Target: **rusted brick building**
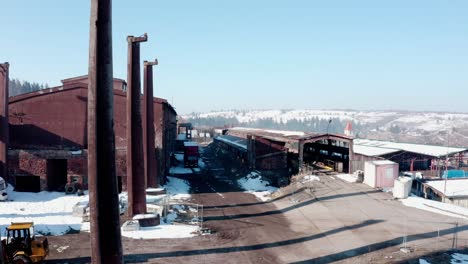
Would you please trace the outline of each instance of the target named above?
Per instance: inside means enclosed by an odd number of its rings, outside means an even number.
[[[13,183],[18,190],[28,191],[51,190],[58,190],[72,177],[82,177],[86,183],[87,167],[87,106],[88,80],[87,75],[63,80],[61,86],[20,95],[9,98],[9,129],[10,133],[9,158],[9,182]],[[173,107],[164,99],[154,97],[154,104],[155,148],[157,164],[157,179],[159,183],[163,183],[170,167],[170,156],[174,149],[177,129],[177,114]],[[119,188],[126,188],[126,84],[124,80],[114,78],[114,120],[116,155],[116,165],[119,182]]]

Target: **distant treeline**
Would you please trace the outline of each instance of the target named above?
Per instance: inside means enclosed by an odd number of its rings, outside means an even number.
[[[270,129],[283,130],[289,130],[309,132],[326,133],[328,128],[329,133],[337,133],[342,134],[347,122],[342,121],[339,119],[333,119],[329,125],[329,120],[325,119],[320,119],[316,117],[305,120],[305,121],[293,119],[286,122],[275,122],[272,118],[261,119],[250,122],[240,122],[234,117],[229,118],[223,117],[192,117],[187,119],[187,122],[191,122],[195,127],[237,127],[246,127]],[[352,123],[354,131],[361,131],[363,125]]]
[[[9,84],[9,96],[13,96],[26,93],[37,91],[39,90],[48,88],[48,84],[40,84],[35,82],[21,81],[18,79],[10,79]]]

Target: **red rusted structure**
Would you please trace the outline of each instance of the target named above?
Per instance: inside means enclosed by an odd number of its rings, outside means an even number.
[[[144,96],[143,107],[144,111],[143,126],[143,136],[144,156],[145,176],[147,183],[147,187],[157,187],[158,181],[156,171],[155,146],[154,112],[153,93],[153,66],[158,64],[157,59],[153,62],[144,61]]]
[[[140,43],[148,40],[146,34],[142,37],[127,36],[128,46],[128,70],[127,110],[127,173],[128,209],[128,215],[132,217],[137,214],[146,214],[146,192],[143,156],[143,134],[141,108],[141,93],[140,70]]]
[[[86,183],[87,167],[86,155],[87,149],[87,114],[88,76],[82,76],[62,80],[63,85],[30,93],[9,97],[9,124],[10,128],[9,175],[8,181],[16,187],[26,191],[56,190],[67,182],[67,178],[76,175],[83,176]],[[154,117],[157,169],[157,178],[163,183],[170,167],[170,154],[174,151],[176,135],[176,126],[177,114],[174,109],[165,99],[153,98],[154,108]],[[124,80],[114,78],[114,87],[113,91],[114,101],[114,122],[116,153],[116,164],[119,190],[126,190],[126,147],[127,143],[126,128],[126,84]],[[54,163],[64,163],[64,166],[46,166]],[[56,167],[52,171],[47,169]]]
[[[112,49],[112,21],[111,0],[92,0],[91,5],[90,28],[89,69],[88,108],[88,131],[87,135],[88,151],[88,169],[91,233],[91,251],[92,263],[123,263],[123,255],[120,230],[119,207],[115,161],[115,143],[113,109],[113,72]]]
[[[9,76],[9,63],[0,64],[0,177],[6,180],[8,179],[8,156],[9,134],[9,124],[8,119],[9,115],[8,102],[9,94],[8,90]]]

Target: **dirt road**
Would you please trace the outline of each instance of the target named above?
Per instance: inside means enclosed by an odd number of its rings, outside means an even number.
[[[298,191],[294,194],[285,193],[284,196],[268,202],[260,202],[253,194],[244,193],[230,177],[220,163],[210,157],[210,153],[205,153],[209,172],[200,182],[192,183],[193,201],[204,205],[204,225],[214,231],[214,234],[184,239],[135,240],[124,239],[125,258],[127,263],[327,263],[331,262],[360,263],[391,263],[417,257],[437,250],[449,249],[454,241],[453,233],[457,233],[457,242],[459,247],[466,246],[468,235],[468,224],[460,220],[404,206],[398,201],[393,200],[391,195],[360,184],[352,184],[331,176],[324,176],[309,185],[297,186]],[[76,234],[59,237],[49,237],[52,250],[48,263],[89,263],[89,234]],[[401,253],[399,249],[405,237],[413,252],[408,254]],[[61,253],[53,249],[67,244],[71,247]],[[455,221],[459,224],[455,230]]]

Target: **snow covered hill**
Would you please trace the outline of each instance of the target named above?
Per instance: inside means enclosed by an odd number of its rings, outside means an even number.
[[[468,146],[468,113],[419,112],[399,111],[366,111],[344,110],[234,110],[232,111],[224,111],[188,114],[181,117],[199,126],[221,126],[225,125],[292,130],[297,130],[315,132],[325,132],[328,125],[328,120],[333,120],[329,127],[331,133],[342,133],[347,122],[352,122],[355,134],[360,137],[389,140],[446,145]]]

